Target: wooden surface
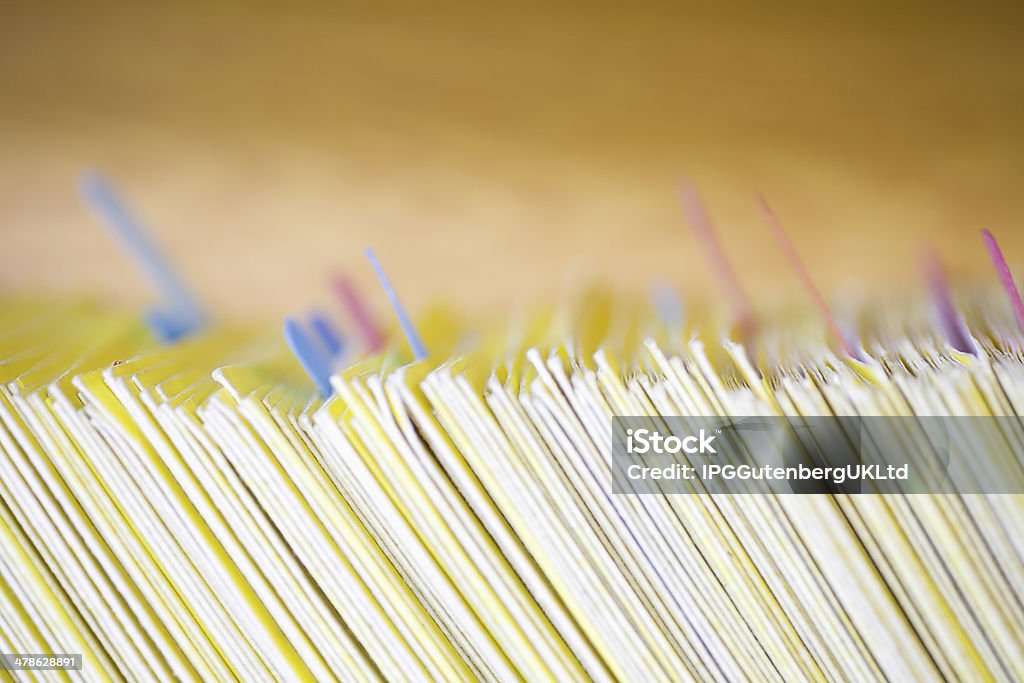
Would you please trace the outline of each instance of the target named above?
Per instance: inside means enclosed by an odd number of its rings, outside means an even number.
[[[413,307],[442,296],[479,309],[555,292],[573,271],[636,290],[655,277],[677,282],[691,298],[717,296],[678,209],[674,185],[685,174],[703,186],[730,253],[749,288],[766,297],[795,292],[796,283],[759,219],[752,193],[766,193],[826,290],[860,279],[875,288],[918,287],[917,258],[929,242],[963,275],[988,273],[979,228],[992,228],[1016,263],[1024,263],[1024,27],[1018,5],[863,5],[845,9],[756,3],[698,8],[678,3],[605,9],[515,5],[514,9],[373,5],[374,9],[292,4],[233,6],[218,2],[159,8],[143,3],[19,3],[0,9],[0,287],[92,292],[137,302],[147,297],[142,282],[80,205],[74,186],[81,169],[94,165],[112,175],[209,305],[226,313],[278,315],[328,298],[323,278],[336,267],[371,283],[361,247],[372,244]]]

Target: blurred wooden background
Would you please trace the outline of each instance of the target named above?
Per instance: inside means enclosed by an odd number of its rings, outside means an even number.
[[[80,205],[74,184],[82,168],[97,167],[112,175],[209,305],[228,313],[276,315],[327,298],[323,277],[337,267],[371,283],[361,247],[372,244],[413,307],[443,296],[477,309],[547,295],[573,270],[634,290],[657,276],[678,283],[693,298],[714,292],[675,200],[677,178],[690,176],[704,189],[727,246],[749,287],[767,297],[795,291],[796,284],[758,217],[751,195],[766,193],[826,290],[860,279],[875,288],[916,287],[920,247],[932,243],[960,274],[984,274],[987,267],[978,229],[992,228],[1016,263],[1024,263],[1024,29],[1021,3],[708,3],[624,3],[619,7],[538,3],[499,7],[470,4],[225,3],[217,0],[163,6],[144,3],[13,2],[0,11],[0,288],[95,292],[134,302],[147,298],[142,282]]]

